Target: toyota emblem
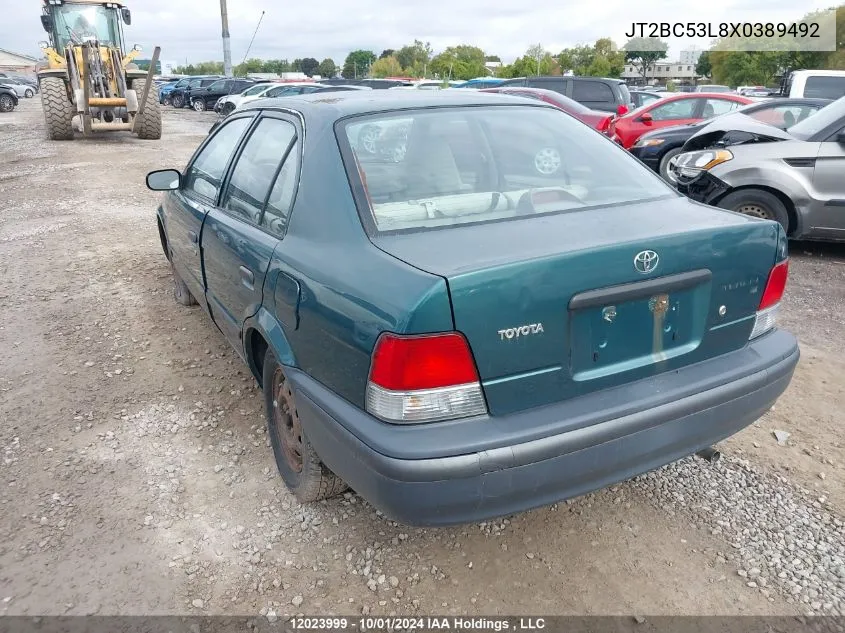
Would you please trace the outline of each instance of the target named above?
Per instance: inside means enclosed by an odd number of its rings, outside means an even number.
[[[652,272],[657,268],[659,260],[658,254],[652,250],[645,250],[638,253],[637,254],[634,259],[634,266],[637,271],[642,274],[647,274]]]

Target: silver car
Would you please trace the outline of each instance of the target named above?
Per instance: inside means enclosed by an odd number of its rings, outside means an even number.
[[[845,97],[843,97],[785,130],[754,121],[737,130],[727,132],[715,146],[680,154],[675,167],[679,191],[697,201],[753,216],[780,221],[792,238],[831,241],[845,241]]]

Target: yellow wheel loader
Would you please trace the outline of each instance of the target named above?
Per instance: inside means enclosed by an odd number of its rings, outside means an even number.
[[[108,131],[131,131],[142,139],[159,139],[161,135],[161,114],[157,89],[152,82],[161,49],[156,48],[148,71],[139,70],[134,61],[141,49],[137,45],[126,54],[122,24],[131,25],[131,11],[119,3],[90,0],[43,0],[41,22],[51,41],[41,43],[46,62],[41,63],[37,71],[48,133],[51,140],[71,140],[75,137],[74,118],[83,136]]]

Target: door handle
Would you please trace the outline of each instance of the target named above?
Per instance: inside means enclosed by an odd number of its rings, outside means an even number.
[[[240,266],[240,273],[243,284],[248,288],[252,290],[254,289],[254,276],[253,272],[244,266]]]
[[[196,232],[192,231],[188,231],[188,235],[190,242],[194,244],[198,244],[198,235]]]

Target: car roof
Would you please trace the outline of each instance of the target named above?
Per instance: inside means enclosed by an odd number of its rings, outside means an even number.
[[[386,113],[410,109],[492,105],[516,105],[555,108],[550,104],[525,100],[525,98],[494,93],[454,91],[401,91],[374,90],[370,91],[350,91],[315,93],[308,95],[296,95],[279,98],[263,99],[245,104],[241,111],[273,109],[293,110],[301,113],[306,119],[311,118],[335,121],[348,116],[382,112]]]
[[[562,75],[558,76],[545,76],[541,75],[537,76],[529,76],[531,77],[522,76],[504,80],[507,82],[517,80],[523,80],[530,79],[534,80],[539,79],[554,79],[558,80],[563,79],[567,79],[579,81],[583,80],[611,82],[617,84],[625,84],[624,80],[616,78],[597,77],[589,76],[580,76],[572,75],[566,76]]]

